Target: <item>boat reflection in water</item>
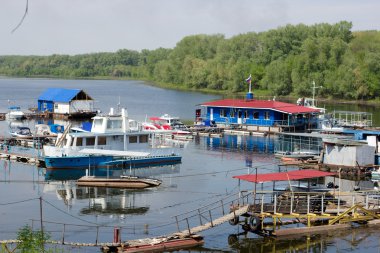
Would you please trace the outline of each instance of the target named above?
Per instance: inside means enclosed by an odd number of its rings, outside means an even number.
[[[313,234],[295,237],[287,236],[284,238],[242,238],[238,239],[238,235],[243,235],[245,233],[237,234],[233,234],[228,237],[228,243],[232,249],[242,252],[254,252],[258,253],[275,252],[336,252],[337,248],[330,246],[335,245],[339,245],[340,250],[349,252],[364,248],[369,252],[378,252],[380,248],[378,236],[377,232],[378,228],[372,227],[367,227],[363,228],[358,227],[358,228],[329,231],[330,230],[325,231],[320,234]]]
[[[78,187],[74,181],[59,182],[57,181],[44,185],[44,192],[55,192],[58,199],[62,200],[66,206],[70,209],[77,200],[88,200],[88,205],[80,209],[80,213],[84,215],[107,215],[111,214],[124,215],[128,214],[139,215],[145,214],[149,210],[149,206],[146,205],[142,206],[136,206],[136,198],[139,194],[149,192],[149,190],[132,190],[112,188],[94,187]]]
[[[176,174],[180,172],[180,163],[175,165],[171,165],[150,167],[139,168],[123,169],[124,170],[118,169],[106,169],[104,168],[88,169],[90,175],[102,177],[120,177],[120,175],[131,175],[141,177],[148,177],[160,175],[165,174]],[[56,180],[76,180],[86,175],[86,169],[45,169],[45,181]]]
[[[225,135],[219,138],[206,137],[206,143],[208,148],[211,149],[223,150],[223,149],[231,151],[238,150],[250,151],[260,153],[267,153],[272,154],[274,151],[274,138],[270,136],[258,136],[236,135]]]

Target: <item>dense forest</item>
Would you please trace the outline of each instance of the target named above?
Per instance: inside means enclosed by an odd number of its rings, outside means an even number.
[[[224,91],[231,94],[247,90],[246,78],[251,74],[253,89],[264,91],[268,94],[282,96],[286,95],[309,96],[312,91],[312,81],[323,88],[317,90],[319,96],[328,98],[361,99],[369,100],[380,96],[380,32],[372,31],[352,32],[352,23],[343,21],[336,24],[325,23],[308,26],[302,24],[286,26],[260,33],[251,32],[228,38],[221,34],[211,35],[196,35],[185,37],[172,49],[159,48],[154,50],[144,50],[140,52],[126,49],[121,49],[114,53],[96,53],[70,56],[66,55],[36,56],[0,56],[0,75],[30,77],[87,78],[128,78],[151,81],[182,89]]]

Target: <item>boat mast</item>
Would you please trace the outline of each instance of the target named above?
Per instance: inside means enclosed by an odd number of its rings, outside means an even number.
[[[320,88],[322,88],[322,86],[315,87],[317,86],[315,86],[315,82],[314,79],[312,83],[313,85],[312,90],[313,88],[312,94],[313,98],[312,96],[312,107],[315,107],[315,89]]]

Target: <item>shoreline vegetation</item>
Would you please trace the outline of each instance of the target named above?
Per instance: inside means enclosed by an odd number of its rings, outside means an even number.
[[[352,32],[352,23],[344,21],[334,24],[321,23],[309,26],[303,25],[288,25],[264,32],[256,33],[252,32],[227,38],[220,34],[210,35],[196,35],[184,37],[173,49],[160,48],[153,50],[144,50],[140,52],[126,49],[121,49],[114,53],[95,53],[79,55],[22,56],[0,56],[0,75],[12,77],[35,78],[75,79],[139,80],[161,88],[200,92],[235,98],[244,98],[249,86],[245,81],[250,74],[252,78],[252,89],[255,97],[260,98],[292,101],[299,97],[312,97],[312,82],[316,83],[315,96],[319,101],[373,105],[380,105],[380,31],[362,31]]]

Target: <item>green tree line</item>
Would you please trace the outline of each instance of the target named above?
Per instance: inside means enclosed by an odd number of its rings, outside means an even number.
[[[320,96],[332,98],[359,99],[374,99],[380,95],[380,33],[376,31],[352,32],[352,23],[344,21],[334,24],[321,23],[309,26],[301,24],[297,25],[290,25],[259,33],[252,32],[228,38],[221,34],[188,36],[179,41],[174,48],[168,49],[162,48],[138,51],[123,49],[113,53],[96,53],[70,56],[66,55],[36,56],[0,56],[0,75],[30,77],[87,78],[115,78],[147,80],[158,83],[169,84],[173,87],[194,90],[224,91],[230,93],[247,91],[247,85],[244,80],[252,73],[253,90],[263,90],[272,95],[287,95],[310,96],[312,81],[324,88],[316,90]]]

